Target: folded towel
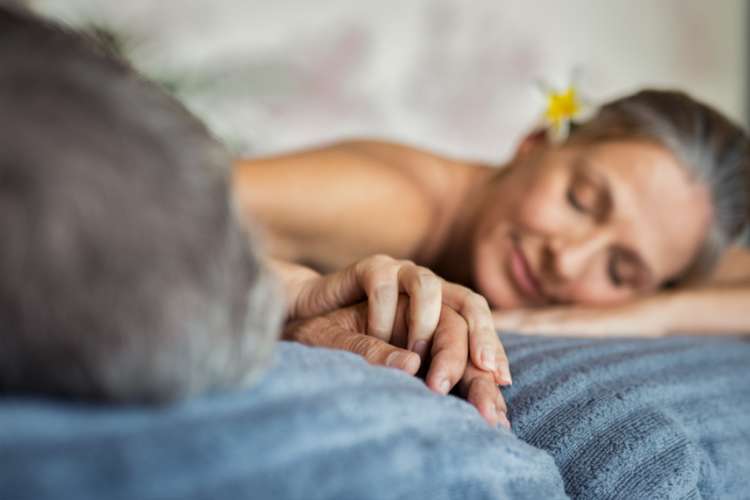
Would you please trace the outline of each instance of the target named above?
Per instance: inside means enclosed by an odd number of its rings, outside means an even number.
[[[553,455],[563,477],[568,494],[576,498],[649,498],[712,498],[731,499],[750,498],[750,338],[675,337],[653,340],[615,339],[603,340],[559,339],[507,335],[503,339],[511,360],[514,385],[504,392],[510,407],[510,418],[517,436]]]
[[[562,481],[551,457],[519,440],[508,431],[489,428],[470,405],[456,398],[435,395],[419,380],[392,369],[373,367],[352,354],[281,343],[274,368],[251,390],[206,397],[179,405],[160,408],[114,408],[29,399],[0,399],[0,497],[4,500],[25,499],[218,499],[509,499],[565,499]]]

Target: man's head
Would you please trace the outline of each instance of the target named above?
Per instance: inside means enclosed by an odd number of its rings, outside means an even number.
[[[259,256],[235,219],[228,189],[230,162],[226,152],[180,104],[85,37],[47,23],[17,9],[0,6],[0,239],[0,390],[29,391],[116,401],[160,401],[238,382],[256,373],[266,362],[279,329],[282,307],[277,291],[262,265]]]
[[[474,275],[479,289],[498,307],[538,306],[553,303],[615,303],[653,291],[668,284],[707,275],[726,246],[737,236],[747,215],[747,180],[750,151],[745,133],[711,108],[678,92],[644,91],[606,104],[594,118],[573,131],[567,142],[561,145],[546,144],[541,133],[530,137],[521,146],[509,170],[500,174],[487,189],[487,199],[474,233]]]

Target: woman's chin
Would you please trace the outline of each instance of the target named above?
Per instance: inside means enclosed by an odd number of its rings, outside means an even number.
[[[490,304],[492,309],[498,309],[505,310],[522,308],[528,306],[516,297],[512,292],[496,289],[491,293],[487,292],[486,294],[480,290],[479,293],[485,296]]]
[[[475,260],[474,275],[474,282],[477,292],[485,297],[493,309],[512,309],[524,307],[524,303],[513,290],[505,275],[499,259],[495,258],[489,258],[491,255],[481,255],[484,253],[490,254],[490,252],[485,252],[479,251]]]

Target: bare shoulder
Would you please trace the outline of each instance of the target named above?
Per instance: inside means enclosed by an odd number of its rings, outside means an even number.
[[[475,166],[467,162],[434,153],[425,149],[406,144],[376,140],[354,140],[340,143],[338,147],[370,158],[384,165],[397,170],[411,179],[424,189],[444,200],[457,196],[456,183],[462,184],[466,178],[472,175]]]
[[[494,169],[486,166],[438,154],[425,149],[405,144],[374,140],[360,140],[342,143],[341,147],[360,155],[365,156],[393,171],[400,177],[413,186],[419,198],[423,200],[430,215],[426,225],[423,225],[423,236],[407,257],[422,265],[432,266],[457,218],[464,207],[467,194],[477,182],[486,178],[486,172]]]
[[[236,163],[233,181],[235,193],[244,213],[251,214],[266,230],[272,253],[280,258],[307,263],[324,270],[339,268],[351,262],[375,253],[386,253],[394,257],[420,260],[431,246],[435,233],[449,225],[453,207],[458,205],[470,165],[405,145],[373,140],[357,140],[336,143],[268,158],[240,160]]]

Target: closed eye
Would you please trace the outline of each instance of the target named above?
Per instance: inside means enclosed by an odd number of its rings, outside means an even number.
[[[612,199],[607,179],[597,172],[583,159],[579,159],[574,169],[566,195],[567,200],[571,207],[578,212],[591,217],[597,222],[602,222],[608,219],[612,208]]]
[[[610,282],[616,287],[620,287],[627,286],[637,288],[643,285],[644,273],[645,272],[638,258],[625,249],[614,249],[610,254],[607,272]]]
[[[598,208],[600,204],[600,197],[599,188],[594,183],[580,175],[576,175],[571,183],[566,194],[568,203],[577,211],[584,214],[598,215]]]
[[[615,287],[619,288],[624,285],[624,281],[619,271],[618,264],[618,255],[614,254],[610,256],[608,266],[608,277],[610,281]]]
[[[575,210],[580,212],[585,213],[585,209],[581,202],[578,199],[575,192],[575,190],[572,186],[568,190],[567,195],[567,199],[569,203]]]

